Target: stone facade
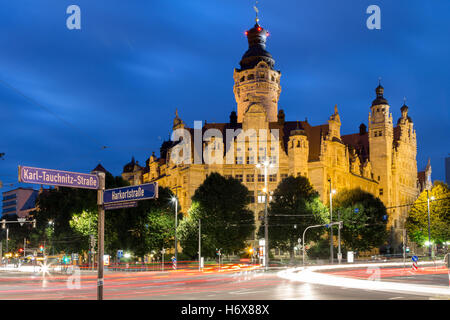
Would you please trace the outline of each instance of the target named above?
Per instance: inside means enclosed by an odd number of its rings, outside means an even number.
[[[398,207],[416,200],[419,192],[416,158],[416,135],[406,104],[401,109],[402,116],[394,127],[390,106],[384,96],[384,89],[380,84],[376,89],[376,98],[370,107],[368,132],[366,125],[360,124],[359,133],[340,135],[341,119],[336,105],[326,124],[313,126],[306,121],[285,121],[285,112],[277,109],[281,89],[280,82],[281,72],[274,69],[274,59],[265,49],[267,32],[257,23],[247,34],[249,46],[240,63],[241,68],[234,70],[234,92],[238,111],[231,113],[229,123],[206,123],[189,129],[176,112],[172,130],[185,130],[187,134],[182,141],[165,141],[160,150],[160,158],[153,155],[148,159],[145,168],[136,170],[134,162],[127,165],[122,176],[129,181],[146,183],[156,181],[162,186],[171,188],[178,196],[182,211],[186,214],[195,191],[211,171],[239,179],[248,188],[253,200],[251,207],[255,214],[257,224],[261,224],[261,214],[264,209],[264,172],[255,165],[267,159],[276,166],[268,171],[268,188],[272,192],[281,180],[289,175],[308,177],[324,203],[329,204],[330,188],[338,190],[358,187],[379,197],[388,208],[388,226],[392,232],[392,244],[398,245],[408,207]],[[185,160],[181,163],[174,160],[175,156]],[[200,137],[200,146],[192,143]],[[206,157],[222,161],[205,161]],[[266,132],[278,132],[278,137],[271,134]],[[255,129],[255,137],[248,133]],[[267,130],[263,137],[260,130]]]

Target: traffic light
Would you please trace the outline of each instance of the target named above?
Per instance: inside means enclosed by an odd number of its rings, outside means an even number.
[[[40,245],[39,249],[42,253],[44,250],[44,246],[42,245]]]
[[[19,253],[23,253],[23,248],[19,248]]]

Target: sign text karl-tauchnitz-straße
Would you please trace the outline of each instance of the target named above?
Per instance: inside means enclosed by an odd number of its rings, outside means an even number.
[[[41,184],[58,185],[63,186],[84,188],[97,189],[98,187],[98,179],[95,175],[78,173],[73,172],[69,172],[57,170],[36,168],[28,167],[19,167],[20,173],[21,182]]]

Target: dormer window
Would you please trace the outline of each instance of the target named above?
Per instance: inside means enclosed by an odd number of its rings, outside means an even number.
[[[245,81],[245,76],[241,77],[240,81],[242,82]]]

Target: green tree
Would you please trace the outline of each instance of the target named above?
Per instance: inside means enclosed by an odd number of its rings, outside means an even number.
[[[97,191],[93,190],[73,188],[60,187],[58,188],[47,189],[38,196],[36,204],[39,209],[35,215],[37,223],[37,227],[30,236],[34,242],[38,242],[41,244],[46,240],[46,253],[51,249],[56,253],[61,251],[66,252],[77,252],[88,250],[89,246],[89,235],[85,232],[80,232],[80,226],[75,226],[72,217],[87,217],[87,215],[96,220],[97,216]],[[118,228],[111,225],[111,222],[106,214],[105,225],[105,247],[117,238]],[[106,189],[121,187],[128,185],[128,182],[119,177],[115,177],[107,172],[105,177]],[[94,236],[98,235],[94,220],[91,227],[95,230]],[[54,222],[50,231],[49,229],[49,221]]]
[[[273,199],[268,209],[269,226],[268,230],[269,236],[269,248],[276,247],[289,252],[291,260],[294,258],[294,249],[298,244],[298,239],[301,239],[304,231],[308,226],[325,223],[329,221],[328,214],[328,210],[321,201],[318,192],[314,190],[307,178],[302,176],[295,177],[289,176],[281,181],[273,193]],[[325,230],[321,228],[309,229],[305,241],[307,243],[318,240]],[[259,227],[258,236],[264,238],[264,223]]]
[[[387,213],[386,208],[380,199],[365,191],[359,188],[348,190],[341,190],[333,199],[333,209],[334,215],[337,219],[338,212],[340,212],[340,218],[343,222],[343,227],[341,231],[341,238],[345,246],[348,250],[361,251],[367,251],[384,244],[387,239],[388,235],[386,228],[387,221],[384,217]]]
[[[450,240],[450,191],[448,185],[442,182],[436,181],[435,182],[432,188],[429,192],[430,204],[430,238],[433,243],[441,244]],[[425,189],[419,196],[410,210],[406,223],[406,228],[411,239],[417,243],[423,245],[428,239],[428,220],[427,193]]]
[[[215,257],[215,248],[222,248],[221,252],[225,254],[230,254],[242,250],[245,246],[245,241],[250,239],[255,229],[254,215],[247,207],[250,202],[248,189],[239,181],[233,178],[226,178],[217,173],[211,173],[204,181],[195,192],[192,205],[189,211],[189,216],[180,222],[177,232],[184,253],[194,258],[197,254],[198,248],[198,220],[201,219],[202,241],[202,255],[208,257]]]

